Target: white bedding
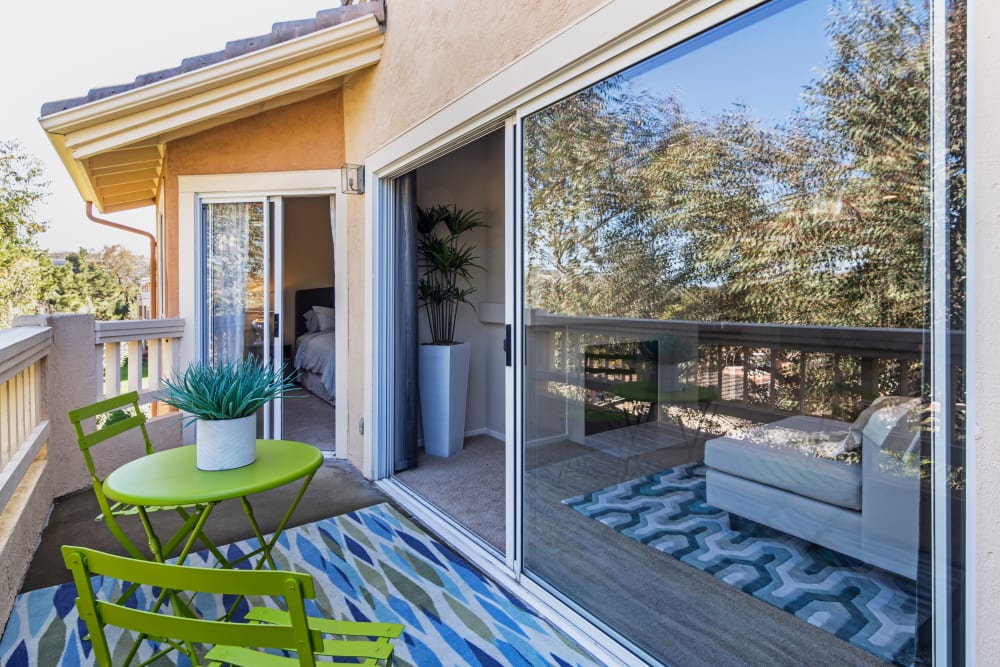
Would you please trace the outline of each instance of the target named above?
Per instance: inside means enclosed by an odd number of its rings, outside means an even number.
[[[310,371],[320,376],[321,382],[331,397],[335,397],[335,332],[331,330],[303,334],[296,340],[296,352],[294,360],[294,367],[301,371]]]

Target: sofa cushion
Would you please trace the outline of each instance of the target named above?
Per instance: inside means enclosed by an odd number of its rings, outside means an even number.
[[[861,466],[859,461],[844,460],[845,442],[849,437],[849,424],[815,417],[797,415],[769,424],[740,431],[707,441],[705,451],[705,462],[710,467],[730,474],[848,509],[861,510]]]

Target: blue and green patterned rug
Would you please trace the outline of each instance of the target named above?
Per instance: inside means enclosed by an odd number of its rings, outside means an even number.
[[[312,574],[319,593],[309,612],[335,618],[405,624],[405,633],[395,643],[396,665],[427,667],[460,665],[503,666],[560,666],[600,664],[531,609],[479,573],[448,548],[426,534],[389,506],[384,504],[284,531],[274,554],[279,567]],[[89,644],[79,640],[86,631],[77,614],[74,603],[76,592],[72,582],[19,595],[0,643],[0,664],[10,667],[74,667],[93,663]],[[207,595],[196,598],[196,606],[202,614],[218,615],[227,600]],[[119,657],[131,644],[129,636],[109,630],[109,642]],[[101,596],[112,597],[118,584],[95,576],[95,588]],[[230,560],[248,551],[255,542],[251,540],[226,546]],[[205,553],[190,558],[187,564],[209,566]],[[146,642],[139,657],[149,657],[155,649],[152,642]],[[150,591],[141,591],[135,601],[141,606],[150,596]],[[271,600],[251,599],[253,606],[275,604]]]
[[[750,521],[739,531],[731,531],[727,512],[707,504],[703,463],[695,462],[564,500],[564,504],[630,538],[672,556],[883,659],[899,665],[913,664],[917,608],[914,582],[817,545]]]

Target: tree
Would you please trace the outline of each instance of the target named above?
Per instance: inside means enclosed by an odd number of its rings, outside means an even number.
[[[98,320],[119,320],[132,318],[137,315],[141,281],[146,275],[144,262],[133,253],[117,245],[107,246],[96,256],[81,248],[78,252],[66,254],[65,263],[60,266],[49,265],[42,287],[42,299],[46,309],[52,312],[81,312],[92,313]]]
[[[721,320],[834,326],[923,327],[928,323],[929,293],[926,252],[930,223],[930,114],[929,15],[924,0],[834,0],[828,27],[830,50],[825,70],[806,87],[803,104],[786,124],[765,125],[739,104],[710,117],[687,110],[675,99],[632,89],[628,71],[563,100],[525,120],[527,294],[530,306],[564,314],[600,316]],[[964,232],[963,136],[956,99],[952,105],[951,147],[953,239],[958,277]],[[964,40],[952,39],[951,68],[964,68]],[[964,91],[963,71],[951,75],[953,98]],[[961,25],[960,0],[956,0],[951,32]]]
[[[35,311],[38,299],[38,288],[43,269],[42,253],[35,242],[35,238],[47,225],[36,217],[35,206],[46,194],[47,183],[44,179],[41,166],[37,159],[26,152],[17,141],[0,141],[0,328],[7,327],[14,316]]]

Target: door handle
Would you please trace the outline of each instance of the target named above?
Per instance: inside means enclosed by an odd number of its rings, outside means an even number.
[[[272,338],[280,338],[279,317],[278,313],[272,313]]]
[[[505,354],[505,364],[508,368],[512,366],[512,343],[511,339],[512,335],[512,325],[508,323],[505,327],[505,337],[503,347]]]

